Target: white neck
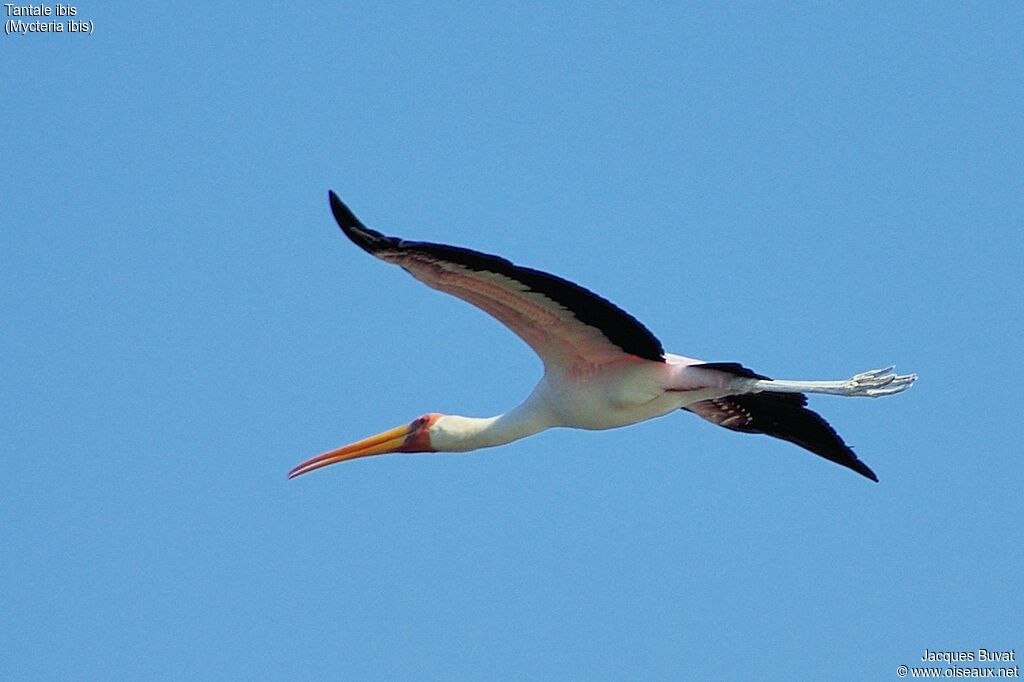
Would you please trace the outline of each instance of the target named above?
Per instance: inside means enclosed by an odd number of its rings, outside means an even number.
[[[553,423],[537,411],[530,408],[528,402],[507,413],[493,417],[479,418],[450,415],[441,416],[430,429],[430,440],[432,448],[441,452],[461,452],[501,445],[521,439],[549,428]]]

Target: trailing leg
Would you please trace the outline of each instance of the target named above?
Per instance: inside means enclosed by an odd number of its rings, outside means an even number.
[[[749,392],[805,393],[814,393],[829,394],[850,397],[881,397],[899,393],[909,388],[917,379],[917,374],[897,375],[891,371],[895,368],[891,366],[886,368],[867,371],[856,375],[845,381],[806,381],[758,379],[751,378],[744,381]]]
[[[693,370],[707,370],[709,379],[717,378],[716,385],[733,392],[718,398],[712,398],[689,404],[684,408],[719,426],[745,433],[759,433],[786,440],[875,481],[879,480],[873,471],[859,459],[825,419],[807,407],[806,393],[822,393],[846,396],[878,397],[898,393],[910,387],[916,379],[916,375],[895,375],[892,367],[860,373],[846,381],[806,381],[772,380],[736,363],[706,363],[692,366]]]

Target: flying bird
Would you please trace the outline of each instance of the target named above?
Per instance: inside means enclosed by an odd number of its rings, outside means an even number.
[[[385,453],[462,452],[506,444],[556,426],[600,431],[636,423],[683,409],[733,431],[764,434],[790,442],[875,481],[877,477],[826,421],[807,407],[807,393],[870,397],[893,395],[909,388],[918,376],[893,374],[893,367],[860,373],[847,380],[829,381],[774,380],[734,362],[707,362],[665,352],[659,340],[641,323],[614,304],[580,286],[552,274],[516,265],[501,257],[454,246],[398,239],[366,227],[332,190],[328,195],[333,215],[345,235],[359,247],[383,261],[397,265],[428,286],[460,298],[496,318],[529,345],[543,361],[544,374],[527,399],[507,413],[485,418],[429,413],[402,426],[312,458],[290,470],[289,479],[338,462]]]

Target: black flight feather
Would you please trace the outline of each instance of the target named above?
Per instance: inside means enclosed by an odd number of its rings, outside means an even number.
[[[529,290],[542,294],[570,312],[582,323],[598,330],[613,344],[625,352],[651,361],[664,362],[664,350],[658,339],[639,321],[606,299],[572,282],[539,270],[518,266],[504,258],[460,247],[433,243],[408,241],[384,235],[363,225],[332,190],[329,195],[332,212],[343,232],[356,244],[371,254],[385,252],[414,253],[457,264],[470,270],[494,273],[517,281]]]
[[[826,420],[817,413],[807,408],[807,396],[801,393],[766,392],[735,395],[699,402],[684,408],[714,423],[734,431],[746,433],[760,433],[788,441],[877,482],[878,478],[872,470],[860,460]],[[768,379],[736,363],[707,363],[696,367],[718,370],[742,377],[761,379]]]

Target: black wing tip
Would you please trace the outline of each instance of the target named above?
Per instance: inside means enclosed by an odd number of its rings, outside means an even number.
[[[813,430],[805,434],[805,439],[795,440],[784,433],[772,433],[768,434],[794,443],[832,462],[859,474],[878,484],[879,480],[875,473],[870,467],[857,457],[853,450],[819,414],[805,408],[800,411],[819,422],[825,429],[815,434]]]
[[[847,447],[848,460],[841,462],[834,460],[833,461],[861,475],[875,483],[879,483],[879,479],[873,470],[856,457],[856,455]]]
[[[333,190],[329,190],[329,199],[332,212],[340,227],[344,230],[347,228],[358,228],[365,229],[365,225],[361,222]]]
[[[393,244],[396,240],[389,238],[377,231],[366,227],[354,214],[333,190],[329,190],[329,201],[333,216],[343,232],[349,239],[369,253],[375,253]]]

